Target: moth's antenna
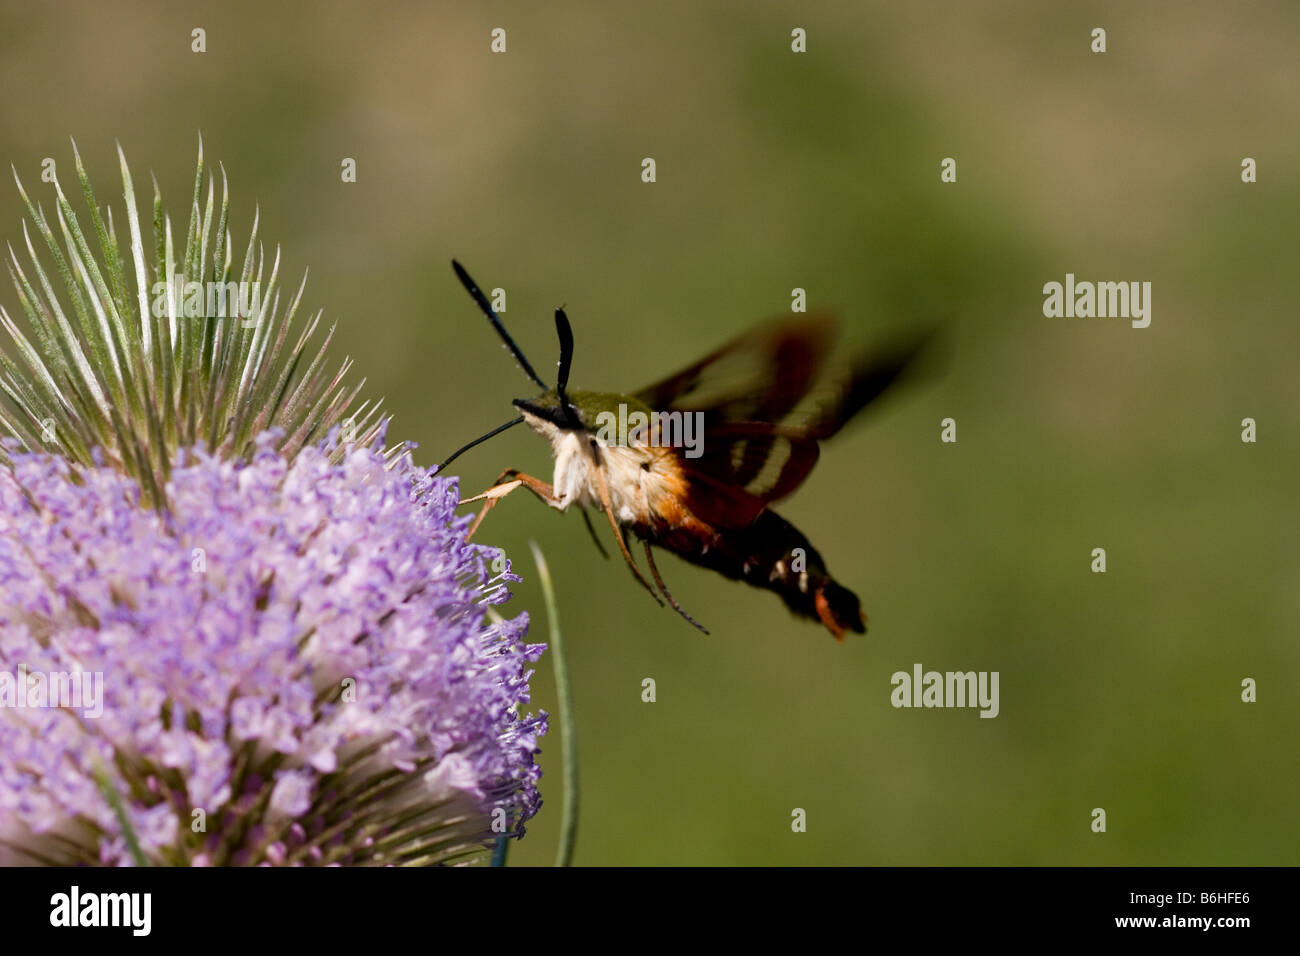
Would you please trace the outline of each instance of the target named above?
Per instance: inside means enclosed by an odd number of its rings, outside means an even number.
[[[574,341],[571,325],[562,307],[555,310],[555,321],[560,344],[560,353],[558,377],[556,389],[564,414],[574,428],[582,426],[571,406],[566,391],[573,357]]]
[[[545,391],[548,387],[538,376],[531,365],[505,329],[501,320],[482,291],[461,265],[453,258],[452,266],[459,280],[486,316],[527,375]]]
[[[555,314],[555,321],[560,344],[560,354],[557,391],[562,395],[568,383],[574,347],[574,340],[571,326],[563,308],[557,308]]]
[[[520,416],[490,431],[484,435],[468,443],[459,449],[438,465],[437,471],[440,475],[448,464],[464,452],[498,434],[524,421],[524,417]]]

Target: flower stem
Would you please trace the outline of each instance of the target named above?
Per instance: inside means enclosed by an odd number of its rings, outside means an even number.
[[[119,793],[104,768],[100,766],[94,772],[95,780],[111,807],[120,825],[129,851],[136,865],[142,867],[150,867],[150,862],[141,849],[134,829],[130,822]]]
[[[503,835],[497,838],[490,861],[490,867],[503,867],[506,865],[509,846],[509,836]]]
[[[552,582],[544,556],[536,543],[529,542],[535,560],[547,610],[550,630],[550,649],[555,675],[561,739],[563,752],[564,796],[561,830],[555,866],[571,866],[576,840],[579,805],[579,776],[577,738],[572,693],[564,653],[562,635],[558,620],[557,607]]]

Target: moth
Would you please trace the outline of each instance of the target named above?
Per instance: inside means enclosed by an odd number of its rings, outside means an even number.
[[[439,471],[466,450],[523,421],[549,442],[555,459],[552,483],[508,467],[485,492],[461,503],[484,502],[467,535],[472,536],[489,512],[507,495],[522,487],[558,511],[579,508],[598,547],[604,553],[587,510],[602,514],[631,573],[662,606],[665,602],[700,631],[709,631],[682,608],[665,585],[653,555],[656,547],[726,576],[776,593],[795,615],[821,623],[840,642],[847,631],[866,633],[867,618],[856,595],[833,579],[822,556],[799,530],[768,507],[801,486],[819,459],[820,445],[894,382],[920,351],[927,334],[850,363],[847,374],[825,383],[837,325],[828,314],[794,314],[757,327],[670,377],[630,394],[568,389],[574,346],[572,328],[563,307],[554,312],[560,350],[556,385],[546,386],[515,343],[491,303],[458,261],[452,260],[454,272],[529,378],[543,390],[538,396],[513,400],[519,416],[459,449],[439,466]],[[631,553],[631,539],[641,542],[653,585],[643,575]]]

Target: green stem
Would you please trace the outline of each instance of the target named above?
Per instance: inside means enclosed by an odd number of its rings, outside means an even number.
[[[490,867],[505,867],[507,860],[510,837],[503,835],[497,838],[490,861]]]
[[[93,772],[94,779],[112,808],[121,828],[129,850],[137,866],[144,867],[150,866],[150,862],[141,849],[135,831],[129,820],[119,793],[103,767],[99,766]]]
[[[555,674],[558,713],[563,753],[564,793],[561,830],[555,866],[571,866],[576,840],[579,805],[579,779],[577,738],[572,693],[564,654],[563,643],[552,582],[544,556],[535,542],[530,542],[548,614],[550,631],[550,651]]]

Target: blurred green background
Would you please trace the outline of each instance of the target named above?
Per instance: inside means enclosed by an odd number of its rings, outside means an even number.
[[[674,370],[759,320],[786,311],[796,285],[863,336],[884,325],[952,315],[947,374],[889,397],[831,444],[807,486],[778,509],[807,534],[871,615],[871,633],[837,646],[820,627],[791,619],[777,599],[663,556],[659,564],[680,602],[714,630],[707,638],[652,603],[618,562],[601,560],[580,521],[515,495],[495,511],[480,538],[507,548],[526,578],[509,607],[531,610],[538,641],[547,631],[526,542],[539,540],[554,571],[577,699],[583,787],[579,864],[1293,864],[1300,862],[1297,507],[1297,224],[1300,220],[1300,8],[1293,4],[738,3],[614,4],[285,4],[4,4],[0,16],[0,142],[30,189],[49,155],[69,180],[74,135],[101,195],[119,203],[113,139],[121,139],[143,195],[152,168],[175,222],[185,219],[198,131],[230,175],[237,246],[260,202],[264,238],[284,245],[285,286],[311,268],[304,304],[340,321],[337,343],[396,417],[389,436],[418,440],[424,465],[511,416],[510,399],[532,391],[453,277],[447,260],[459,256],[484,286],[508,290],[507,324],[544,377],[556,355],[551,310],[563,302],[577,331],[574,386],[629,391]],[[891,708],[890,675],[920,662],[928,669],[1000,671],[1001,714]],[[1043,317],[1041,286],[1069,272],[1082,279],[1152,281],[1153,323]],[[549,478],[548,448],[518,428],[455,463],[468,496],[509,465]],[[560,811],[558,732],[545,739],[545,805],[511,862],[551,861]],[[18,195],[0,188],[0,236],[21,241]],[[554,710],[554,685],[545,661],[535,680],[535,705]],[[1108,573],[1089,572],[1093,547],[1107,548]],[[1240,182],[1244,156],[1258,160],[1259,183]],[[1107,29],[1108,53],[1091,53],[1089,31]],[[942,418],[957,420],[958,443],[939,442]],[[1242,678],[1258,680],[1258,703],[1240,702]],[[957,159],[958,182],[940,183],[942,158]],[[507,53],[489,52],[492,28],[507,30]],[[808,53],[790,52],[792,28],[807,30]],[[357,159],[358,182],[340,182],[342,158]],[[1258,444],[1239,440],[1246,416],[1258,420]],[[1109,814],[1104,836],[1089,830],[1094,806]],[[207,30],[207,53],[190,52],[192,28]],[[657,183],[640,182],[645,156],[657,159]],[[791,832],[792,809],[807,810],[807,833]],[[657,702],[641,702],[645,677],[657,681]]]

